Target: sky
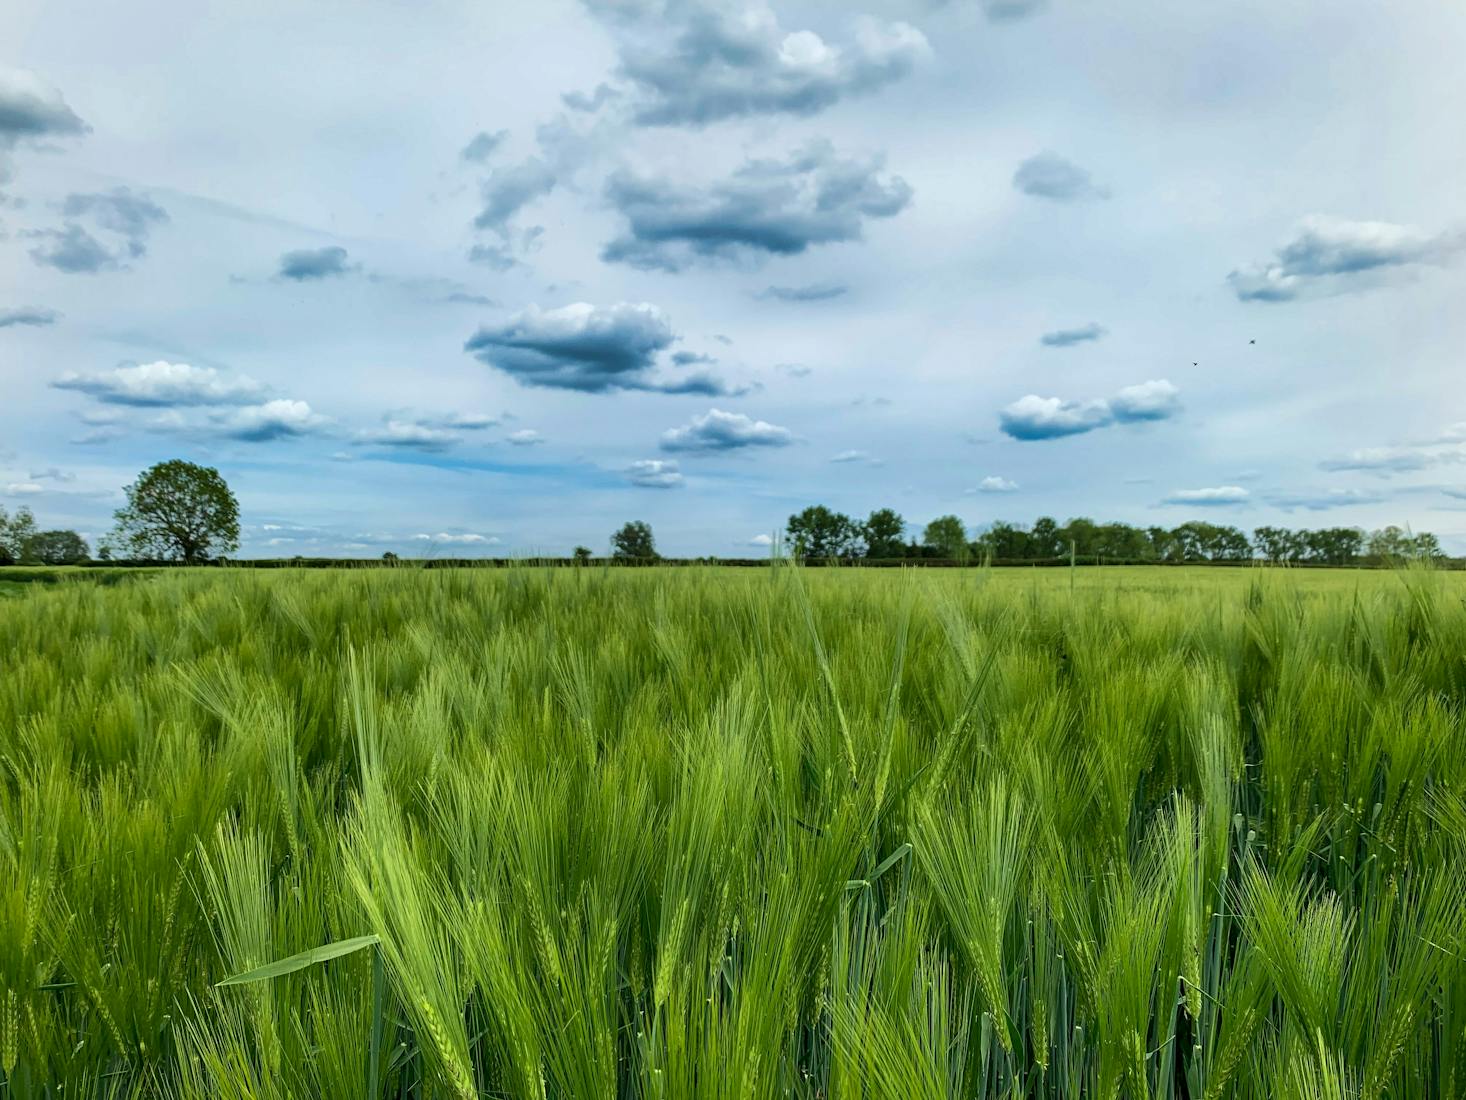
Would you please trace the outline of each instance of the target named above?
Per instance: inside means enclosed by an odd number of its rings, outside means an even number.
[[[971,528],[1047,515],[1170,526],[1196,518],[1242,526],[1411,526],[1466,554],[1466,117],[1466,6],[1443,3],[1120,0],[843,0],[829,3],[685,0],[187,4],[9,0],[0,11],[0,506],[98,539],[139,471],[169,457],[217,466],[240,499],[243,556],[468,556],[601,550],[625,520],[649,521],[664,554],[755,556],[792,513],[817,502],[858,517],[891,506],[912,526],[952,512]]]

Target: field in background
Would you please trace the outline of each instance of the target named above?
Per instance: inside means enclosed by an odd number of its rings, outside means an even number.
[[[0,1079],[5,1096],[89,1095],[501,1097],[1453,1097],[1466,1095],[1466,576],[1448,573],[1182,568],[871,571],[869,569],[186,570],[8,586],[0,605]]]

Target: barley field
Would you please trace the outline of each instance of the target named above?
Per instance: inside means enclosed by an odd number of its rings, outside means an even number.
[[[0,590],[0,1097],[883,1098],[1452,1098],[1466,1095],[1466,576],[1448,573],[1186,569],[871,571],[780,569],[172,570],[101,585],[83,575]]]

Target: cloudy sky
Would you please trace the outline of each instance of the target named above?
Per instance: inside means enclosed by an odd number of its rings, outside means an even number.
[[[33,508],[41,524],[104,533],[123,486],[151,462],[178,456],[218,466],[241,499],[245,554],[478,554],[599,548],[625,519],[649,520],[665,553],[737,555],[811,502],[857,514],[893,506],[914,526],[953,511],[971,526],[1048,514],[1169,525],[1200,517],[1243,525],[1409,524],[1466,553],[1466,87],[1466,7],[1447,3],[1119,0],[831,0],[557,0],[199,4],[8,0],[0,14],[0,506]]]

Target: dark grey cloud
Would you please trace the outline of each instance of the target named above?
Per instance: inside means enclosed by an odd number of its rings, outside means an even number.
[[[784,447],[795,441],[790,430],[742,414],[726,412],[713,407],[708,413],[694,417],[687,425],[666,431],[659,442],[660,449],[667,452],[712,453],[759,447]]]
[[[921,31],[903,22],[885,22],[866,17],[857,19],[848,40],[832,43],[811,30],[788,30],[767,6],[718,4],[707,0],[685,0],[674,4],[591,3],[590,8],[605,19],[617,36],[620,56],[619,76],[630,85],[633,120],[640,124],[703,126],[723,120],[761,115],[811,116],[846,98],[868,94],[908,75],[931,51]],[[594,97],[567,98],[566,103],[581,110],[593,110],[615,93],[598,89]]]
[[[801,254],[813,245],[860,240],[866,219],[894,217],[910,203],[912,188],[898,176],[881,176],[881,158],[842,158],[828,142],[813,142],[782,160],[758,159],[745,164],[726,179],[705,188],[678,184],[664,179],[640,177],[625,171],[614,174],[607,183],[606,196],[628,222],[628,231],[603,248],[602,259],[645,269],[678,271],[695,262]]]
[[[34,142],[52,138],[81,135],[89,132],[90,128],[68,105],[60,92],[29,71],[0,66],[0,150],[12,149],[21,142]]]
[[[473,163],[483,163],[491,157],[509,136],[507,129],[493,132],[482,131],[475,135],[460,152],[461,159]]]
[[[320,280],[345,275],[355,270],[357,265],[350,264],[348,250],[339,246],[328,246],[319,248],[287,251],[281,255],[276,278],[299,282]]]
[[[1269,494],[1266,498],[1268,503],[1285,511],[1303,510],[1314,511],[1324,511],[1349,506],[1381,503],[1389,499],[1385,494],[1350,488],[1312,492],[1284,493]]]
[[[1004,22],[1020,20],[1035,14],[1046,6],[1046,0],[982,0],[982,8],[987,18],[994,22]]]
[[[676,460],[642,460],[633,463],[625,470],[627,481],[632,485],[643,488],[664,489],[680,488],[686,483]]]
[[[1167,380],[1153,380],[1121,389],[1112,398],[1078,402],[1030,394],[1011,404],[1000,413],[1000,428],[1007,436],[1022,441],[1042,441],[1080,434],[1116,424],[1166,420],[1181,412],[1178,389]]]
[[[482,264],[496,271],[507,271],[515,267],[520,261],[514,256],[511,248],[507,245],[478,243],[472,246],[468,253],[468,259],[474,263]]]
[[[1364,289],[1377,284],[1382,276],[1391,270],[1416,265],[1446,263],[1466,249],[1466,233],[1456,232],[1431,234],[1409,226],[1380,222],[1352,221],[1315,215],[1302,220],[1293,239],[1276,251],[1273,261],[1231,271],[1227,279],[1240,301],[1287,302],[1315,293]]]
[[[148,238],[154,228],[170,221],[167,212],[152,200],[125,187],[119,187],[104,193],[72,193],[64,200],[61,211],[67,222],[63,228],[38,231],[32,235],[42,241],[29,252],[35,263],[69,273],[93,273],[124,268],[128,261],[139,259],[146,254]],[[80,223],[85,220],[104,233],[115,243],[106,244]]]
[[[35,307],[0,308],[0,328],[19,326],[46,326],[54,324],[61,316],[56,310]]]
[[[134,193],[126,187],[119,187],[104,193],[69,194],[63,203],[62,212],[66,218],[91,217],[98,226],[123,238],[130,255],[136,259],[144,254],[147,237],[155,226],[167,223],[169,219],[165,210],[146,196]]]
[[[494,169],[481,185],[482,208],[474,221],[475,227],[507,234],[509,220],[530,202],[550,192],[556,186],[556,175],[547,162],[537,155],[516,164]]]
[[[66,274],[93,273],[120,269],[121,263],[112,251],[79,225],[71,224],[64,229],[39,231],[34,235],[42,241],[30,250],[31,257],[38,265],[51,267]]]
[[[1020,164],[1013,177],[1013,186],[1028,196],[1059,202],[1072,202],[1110,197],[1108,190],[1094,183],[1088,171],[1053,152],[1045,151],[1027,159]]]
[[[576,303],[547,311],[534,305],[499,325],[481,327],[466,343],[464,349],[486,364],[502,371],[525,385],[600,394],[618,390],[647,390],[677,394],[721,395],[729,392],[722,382],[707,372],[696,372],[668,382],[653,376],[658,356],[676,343],[676,336],[666,315],[650,303],[621,303],[609,306]]]
[[[564,94],[561,98],[566,107],[574,111],[590,113],[598,111],[606,104],[620,98],[621,93],[606,83],[602,82],[596,86],[592,93],[572,92]]]
[[[824,301],[845,295],[849,289],[847,285],[834,283],[821,283],[801,286],[782,286],[772,285],[757,293],[755,297],[761,300],[769,300],[796,303]]]
[[[1040,339],[1042,345],[1052,347],[1068,347],[1087,342],[1098,341],[1108,334],[1108,330],[1100,324],[1094,322],[1078,327],[1051,331],[1043,334]]]
[[[269,391],[264,385],[244,376],[230,378],[213,368],[158,361],[144,364],[126,364],[105,372],[86,374],[68,372],[52,383],[53,388],[80,392],[106,404],[142,407],[179,407],[221,405],[245,405],[261,402]]]

